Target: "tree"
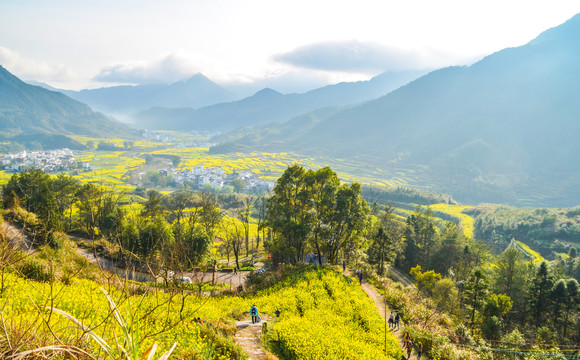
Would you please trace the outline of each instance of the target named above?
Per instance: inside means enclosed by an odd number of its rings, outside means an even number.
[[[240,193],[246,190],[247,185],[245,181],[241,179],[235,179],[233,180],[232,180],[231,184],[233,187],[233,191],[237,193]]]
[[[172,223],[175,221],[179,224],[183,218],[187,216],[186,210],[195,206],[195,193],[190,190],[180,190],[174,192],[163,198],[163,203],[165,207],[169,212],[168,222]]]
[[[435,272],[431,270],[425,272],[421,272],[421,267],[422,266],[418,265],[410,270],[410,274],[414,276],[419,288],[420,289],[430,295],[431,290],[435,283],[442,279],[441,274]]]
[[[77,193],[80,227],[93,241],[95,237],[99,232],[98,227],[98,217],[101,199],[103,194],[103,190],[95,184],[89,183],[83,186]]]
[[[139,228],[139,245],[136,249],[138,253],[145,257],[149,257],[154,256],[156,251],[160,251],[163,248],[173,244],[174,237],[170,225],[166,222],[164,218],[160,216],[146,219],[144,223]]]
[[[433,249],[429,257],[429,268],[445,276],[449,275],[451,270],[454,268],[461,257],[463,248],[467,242],[462,230],[454,223],[450,222],[446,222],[439,236],[439,240],[436,245],[434,244]]]
[[[367,250],[368,260],[369,264],[373,264],[377,266],[377,272],[380,276],[384,274],[385,264],[393,260],[394,258],[394,245],[388,233],[384,231],[382,225],[378,230],[372,237],[372,242]]]
[[[80,181],[63,174],[61,174],[52,180],[52,187],[55,194],[55,199],[58,213],[62,215],[61,217],[63,221],[62,226],[58,228],[66,231],[71,229],[72,223],[73,206],[76,200],[76,194],[80,188]],[[64,220],[67,212],[68,212],[68,220]]]
[[[564,339],[566,336],[568,327],[570,323],[570,315],[574,315],[577,311],[580,303],[580,291],[578,283],[575,279],[563,280],[565,279],[560,279],[555,283],[550,295],[550,299],[552,303],[552,308],[554,323],[561,329]]]
[[[494,292],[507,295],[514,302],[514,311],[510,313],[510,318],[518,318],[523,321],[523,315],[525,315],[525,311],[521,311],[527,307],[527,293],[529,286],[529,275],[528,266],[524,261],[522,253],[514,247],[508,247],[498,258],[494,268],[493,283]]]
[[[236,267],[240,269],[239,258],[240,254],[244,236],[243,235],[243,228],[237,219],[233,218],[228,218],[228,220],[223,223],[224,228],[224,232],[226,235],[225,241],[227,242],[227,246],[231,248],[234,254]]]
[[[443,311],[447,313],[452,313],[454,309],[458,306],[458,290],[453,281],[449,278],[442,278],[435,283],[432,289],[432,298],[436,305],[437,311]]]
[[[407,241],[407,247],[405,251],[407,270],[415,266],[418,264],[426,268],[429,255],[436,241],[437,231],[434,223],[431,219],[433,215],[430,209],[423,210],[418,206],[413,214],[407,218],[406,222],[407,226],[405,232],[405,237]]]
[[[566,338],[568,326],[573,323],[569,320],[575,316],[573,315],[578,315],[579,308],[580,304],[580,285],[576,279],[568,279],[566,282],[567,296],[564,322],[563,337]],[[577,318],[576,321],[580,324],[580,319]]]
[[[566,281],[563,279],[559,279],[554,285],[550,292],[549,296],[551,304],[552,315],[551,317],[558,328],[563,328],[564,316],[567,308],[568,298],[568,292],[566,286]]]
[[[144,209],[141,213],[141,216],[152,218],[162,215],[165,209],[163,205],[162,206],[163,200],[163,195],[159,192],[151,189],[148,193],[148,198],[144,205]]]
[[[305,169],[301,166],[295,164],[287,168],[279,179],[273,191],[273,196],[267,201],[267,223],[274,233],[274,237],[273,242],[268,243],[269,250],[278,257],[294,264],[298,263],[303,259],[308,237],[311,231],[311,204],[308,191],[305,186],[304,178],[305,176]]]
[[[241,205],[242,206],[238,208],[237,215],[241,221],[243,225],[244,229],[245,240],[246,258],[249,253],[249,247],[250,219],[257,197],[251,195],[247,195],[242,197]]]
[[[264,239],[266,238],[265,234],[267,226],[265,226],[265,222],[267,213],[267,200],[265,196],[261,195],[256,201],[254,208],[255,214],[254,216],[257,220],[257,227],[256,248],[256,252],[260,251],[259,250],[260,242],[261,238],[259,233],[262,232],[262,238]]]
[[[223,211],[219,207],[217,198],[215,194],[206,192],[202,192],[200,197],[199,210],[198,215],[200,224],[205,232],[212,240],[215,239],[215,231],[220,225],[223,215]]]
[[[46,190],[50,188],[50,184],[51,180],[49,175],[38,169],[34,169],[17,174],[14,174],[3,188],[2,191],[4,206],[6,208],[12,207],[16,199],[21,206],[26,210],[35,213],[39,213],[42,207],[46,206],[48,201],[46,196],[53,196],[53,194],[48,194]]]
[[[543,260],[538,269],[536,275],[532,282],[532,286],[529,293],[529,303],[530,313],[533,317],[535,323],[543,323],[545,316],[545,310],[550,308],[550,295],[554,282],[547,263]]]
[[[192,268],[201,262],[208,253],[213,240],[205,233],[201,227],[197,226],[194,221],[184,221],[178,222],[176,221],[173,225],[174,246],[170,250],[170,257],[183,271],[187,268]]]
[[[336,202],[335,209],[328,224],[330,231],[330,236],[325,239],[325,248],[327,249],[328,259],[330,263],[336,264],[338,259],[339,250],[351,244],[355,245],[361,240],[363,231],[368,224],[368,217],[370,210],[366,202],[361,195],[361,186],[357,182],[349,185],[343,183],[338,189],[336,195]]]
[[[317,171],[309,170],[305,175],[305,184],[312,200],[313,211],[312,224],[312,244],[318,256],[319,265],[322,265],[323,242],[331,236],[331,231],[328,224],[330,223],[335,206],[336,194],[340,184],[337,174],[328,167],[324,167]]]
[[[470,329],[473,330],[476,312],[480,310],[484,304],[488,290],[488,286],[486,277],[481,269],[476,269],[471,274],[463,292],[463,300],[470,314]]]

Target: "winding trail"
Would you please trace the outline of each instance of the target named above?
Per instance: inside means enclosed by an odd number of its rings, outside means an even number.
[[[261,340],[263,324],[268,323],[269,318],[266,314],[262,314],[263,318],[259,323],[253,324],[250,319],[241,321],[236,321],[237,331],[234,337],[235,342],[238,344],[249,357],[249,360],[277,360],[277,357],[263,349],[260,340]]]
[[[374,303],[380,316],[386,321],[392,310],[387,306],[384,296],[380,294],[378,290],[372,285],[365,281],[363,281],[361,285],[362,290],[365,292]],[[398,339],[400,344],[401,348],[403,347],[403,339],[404,329],[402,318],[398,329],[389,328],[389,331],[393,332]],[[414,348],[409,358],[406,357],[406,351],[405,354],[405,358],[410,360],[417,360],[416,348]],[[400,274],[394,276],[398,279],[400,275],[406,281],[400,281],[406,285],[408,283],[413,286],[414,286],[410,281]],[[353,276],[347,269],[346,275]],[[425,359],[424,354],[421,358]],[[388,270],[392,270],[392,268]]]

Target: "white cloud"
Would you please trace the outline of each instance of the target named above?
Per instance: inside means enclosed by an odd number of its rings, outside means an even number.
[[[9,71],[20,78],[28,80],[64,82],[69,81],[73,81],[76,77],[74,73],[62,65],[55,66],[44,62],[38,61],[22,56],[20,53],[4,47],[0,47],[0,64],[2,65]]]
[[[169,83],[184,79],[201,72],[201,65],[203,61],[183,52],[176,52],[153,61],[143,61],[121,62],[106,66],[93,79],[102,82],[123,83],[139,84],[152,83]]]
[[[449,65],[468,62],[473,59],[462,58],[456,55],[429,50],[409,50],[386,46],[375,43],[352,40],[345,41],[321,42],[300,47],[286,53],[275,55],[272,60],[302,68],[331,71],[337,71],[359,73],[373,73],[387,71],[410,70],[436,68]]]

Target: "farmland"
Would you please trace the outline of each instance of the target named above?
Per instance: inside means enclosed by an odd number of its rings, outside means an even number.
[[[181,162],[175,167],[179,170],[187,170],[199,165],[214,168],[220,167],[228,173],[251,171],[263,179],[275,181],[288,166],[297,162],[307,168],[316,169],[326,166],[332,167],[343,181],[392,187],[401,186],[416,186],[420,183],[423,169],[419,167],[411,168],[402,168],[395,166],[380,166],[377,159],[364,158],[344,159],[305,156],[298,153],[237,153],[222,155],[209,154],[209,147],[198,146],[194,144],[201,144],[208,138],[173,132],[163,132],[175,139],[175,142],[159,142],[149,139],[138,141],[128,141],[124,139],[104,139],[75,136],[75,140],[87,146],[89,150],[77,152],[75,156],[78,160],[91,164],[95,170],[75,172],[74,176],[84,182],[97,182],[125,190],[131,172],[139,171],[145,164],[145,155],[179,155]],[[115,151],[100,150],[94,145],[103,143],[116,147]],[[7,179],[8,175],[4,172],[0,172],[0,181]]]

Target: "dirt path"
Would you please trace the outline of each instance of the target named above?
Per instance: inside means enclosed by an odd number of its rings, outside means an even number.
[[[21,227],[19,227],[5,220],[1,224],[2,229],[6,234],[10,242],[15,246],[27,252],[33,251],[32,241],[28,237],[24,232]]]
[[[396,268],[392,266],[388,266],[388,270],[393,277],[398,281],[402,283],[406,286],[410,286],[415,287],[415,286],[401,271]]]
[[[363,281],[361,288],[369,297],[374,303],[381,317],[386,321],[385,314],[387,318],[388,318],[392,310],[386,304],[384,296],[381,295],[375,287],[367,282]],[[401,318],[400,324],[398,329],[387,328],[396,335],[399,340],[400,346],[403,347],[403,323]],[[416,360],[416,349],[413,349],[409,360]],[[347,275],[353,276],[352,274],[347,271]],[[406,351],[404,354],[406,359]],[[422,358],[426,358],[424,356]]]
[[[253,325],[250,319],[236,322],[237,330],[234,339],[237,343],[249,357],[249,360],[276,360],[277,358],[273,355],[265,351],[262,347],[260,341],[262,334],[262,325],[266,322],[268,317],[263,314],[263,318],[262,321]]]

